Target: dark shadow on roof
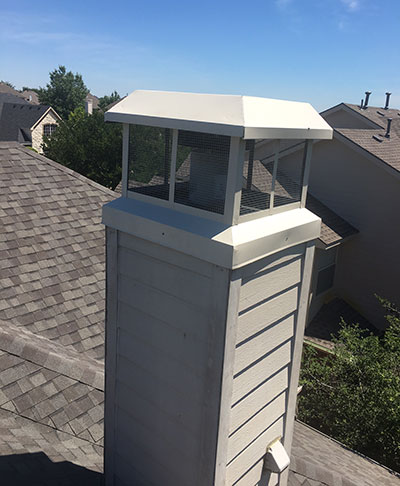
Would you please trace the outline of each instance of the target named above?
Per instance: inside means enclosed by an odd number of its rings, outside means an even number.
[[[36,453],[16,454],[0,457],[0,466],[1,484],[17,486],[48,486],[52,485],[73,486],[103,486],[103,474],[90,470],[67,461],[59,462],[52,462],[45,453],[41,452]]]

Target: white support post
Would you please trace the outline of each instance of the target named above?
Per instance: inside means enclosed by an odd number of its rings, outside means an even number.
[[[301,207],[306,207],[306,202],[308,186],[312,152],[313,140],[306,140],[306,143],[304,151],[303,164],[303,171],[301,201]]]
[[[172,203],[174,202],[176,171],[177,147],[178,141],[178,130],[173,128],[172,135],[172,147],[171,154],[170,177],[169,198],[169,202]]]
[[[277,171],[279,160],[280,140],[276,140],[274,144],[274,163],[273,168],[272,181],[270,199],[270,208],[271,210],[274,206],[274,202],[275,184],[277,175]]]
[[[121,193],[123,197],[127,197],[128,187],[128,183],[129,173],[128,175],[129,167],[129,124],[125,123],[123,125],[123,136],[122,159],[122,189]]]
[[[245,141],[239,137],[231,137],[228,169],[227,182],[227,186],[225,200],[224,221],[229,225],[233,225],[237,224],[239,220],[242,185],[242,180],[245,145]]]

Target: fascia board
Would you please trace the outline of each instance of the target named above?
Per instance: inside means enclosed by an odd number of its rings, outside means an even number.
[[[331,128],[317,129],[289,128],[266,128],[246,127],[244,130],[244,139],[299,139],[303,140],[305,139],[322,140],[320,139],[329,140],[333,139],[333,131]]]
[[[105,113],[104,117],[106,122],[115,122],[133,124],[137,124],[147,126],[184,130],[207,133],[239,137],[243,137],[244,131],[243,126],[225,124],[221,124],[197,121],[147,116],[137,115],[133,114],[115,113],[109,111]]]
[[[319,238],[321,219],[306,209],[297,209],[247,222],[231,227],[199,217],[189,216],[176,211],[151,205],[126,198],[120,198],[109,203],[103,207],[103,216],[102,220],[105,225],[132,235],[229,269],[235,269],[286,248]]]

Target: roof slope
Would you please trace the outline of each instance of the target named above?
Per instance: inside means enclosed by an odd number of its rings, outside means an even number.
[[[0,123],[0,141],[18,141],[22,142],[26,141],[30,141],[30,128],[44,115],[49,108],[49,106],[41,105],[35,105],[22,101],[22,103],[4,103],[1,114]],[[26,137],[21,138],[21,130],[22,130],[29,135],[29,140],[25,140]]]
[[[16,144],[2,142],[0,146],[0,268],[0,319],[78,351],[85,351],[90,356],[101,359],[104,355],[104,230],[100,223],[102,205],[115,198],[115,193],[62,166]]]

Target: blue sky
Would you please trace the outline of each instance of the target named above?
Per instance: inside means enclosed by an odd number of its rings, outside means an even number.
[[[386,90],[393,91],[392,104],[400,107],[400,0],[320,0],[208,1],[154,1],[150,2],[89,0],[41,2],[11,1],[0,0],[0,77],[17,85],[46,86],[49,72],[62,63],[71,71],[81,73],[90,91],[100,97],[116,89],[122,95],[137,89],[153,89],[252,95],[311,102],[319,111],[342,101],[358,103],[367,89],[372,91],[371,104],[383,105]]]

